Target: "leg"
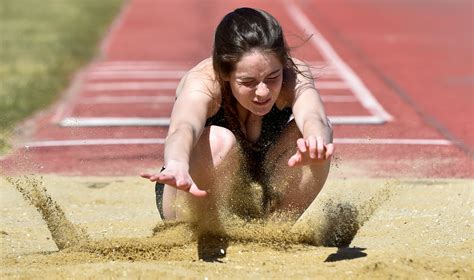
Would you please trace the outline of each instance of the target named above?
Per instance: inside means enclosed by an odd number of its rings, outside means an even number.
[[[288,159],[296,152],[296,140],[302,136],[293,119],[287,126],[275,144],[271,148],[267,154],[265,161],[265,168],[270,175],[268,183],[274,193],[276,198],[275,205],[272,205],[273,210],[280,210],[289,211],[297,215],[301,215],[316,197],[322,188],[328,176],[330,165],[330,161],[307,166],[290,168],[287,163]]]
[[[199,227],[208,228],[215,228],[219,222],[217,205],[222,204],[229,191],[234,172],[240,164],[240,158],[235,137],[228,129],[216,126],[212,126],[205,129],[198,142],[192,152],[190,163],[190,173],[194,181],[198,187],[208,192],[208,196],[204,198],[196,198],[187,193],[178,191],[174,188],[166,186],[164,194],[164,210],[166,218],[190,221]]]

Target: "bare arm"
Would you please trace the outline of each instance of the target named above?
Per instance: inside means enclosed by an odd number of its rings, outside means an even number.
[[[296,123],[303,136],[303,138],[297,140],[297,152],[289,161],[289,166],[301,165],[308,164],[315,160],[323,160],[330,159],[334,150],[332,135],[332,127],[325,113],[323,105],[320,96],[315,87],[314,81],[311,77],[311,73],[310,68],[298,61],[299,68],[303,75],[298,74],[292,109]]]
[[[204,196],[206,193],[198,188],[194,183],[189,174],[189,163],[192,150],[198,141],[202,133],[207,118],[214,107],[215,103],[208,86],[210,79],[209,75],[199,70],[191,70],[181,81],[177,90],[177,97],[172,112],[170,125],[165,143],[164,158],[165,170],[158,174],[142,173],[142,176],[152,181],[157,181],[191,193],[197,196]]]
[[[199,139],[202,133],[207,117],[209,109],[213,100],[205,91],[199,77],[188,76],[183,78],[182,85],[177,92],[177,98],[172,110],[170,126],[168,131],[168,135],[166,139],[164,157],[166,167],[170,161],[176,161],[189,164],[190,156],[192,149]]]

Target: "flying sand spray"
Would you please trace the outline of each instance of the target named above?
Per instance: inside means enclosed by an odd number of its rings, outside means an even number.
[[[239,244],[252,243],[257,243],[278,249],[284,244],[289,245],[302,243],[317,246],[344,247],[348,246],[363,223],[368,220],[381,203],[389,198],[391,193],[386,186],[372,196],[372,198],[357,207],[348,202],[339,202],[319,196],[309,209],[295,223],[277,215],[269,220],[253,220],[249,221],[237,220],[227,221],[226,226],[227,242]],[[187,224],[179,223],[160,225],[154,230],[153,236],[145,238],[93,240],[86,234],[85,230],[70,222],[61,208],[48,193],[41,178],[24,176],[15,178],[10,177],[6,178],[41,215],[51,233],[53,239],[59,250],[63,251],[90,253],[103,258],[115,260],[120,259],[124,260],[186,258],[194,258],[183,253],[183,248],[194,241],[191,227]]]

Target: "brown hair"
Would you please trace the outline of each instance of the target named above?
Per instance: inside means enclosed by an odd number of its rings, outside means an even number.
[[[276,56],[284,67],[283,76],[284,84],[290,77],[294,78],[300,72],[290,56],[290,52],[285,40],[281,26],[275,18],[266,11],[249,8],[239,8],[228,14],[221,20],[216,29],[214,38],[213,57],[212,57],[214,73],[221,90],[223,105],[225,106],[226,118],[233,132],[239,134],[240,132],[240,125],[236,118],[235,99],[231,92],[230,85],[226,80],[235,69],[235,66],[245,54],[254,51],[272,52]]]
[[[275,54],[285,68],[294,68],[296,71],[296,67],[289,55],[289,49],[285,41],[281,27],[275,18],[265,11],[248,8],[239,8],[226,15],[218,25],[215,33],[213,55],[213,66],[217,79],[221,86],[225,83],[224,79],[229,76],[234,69],[235,65],[241,58],[245,54],[255,50],[271,52]]]

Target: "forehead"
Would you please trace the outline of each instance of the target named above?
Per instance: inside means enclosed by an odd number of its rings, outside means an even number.
[[[246,54],[240,59],[235,66],[235,71],[234,69],[233,75],[238,78],[248,77],[255,78],[259,78],[264,77],[273,72],[283,67],[276,55],[269,52],[265,52],[255,51]]]

